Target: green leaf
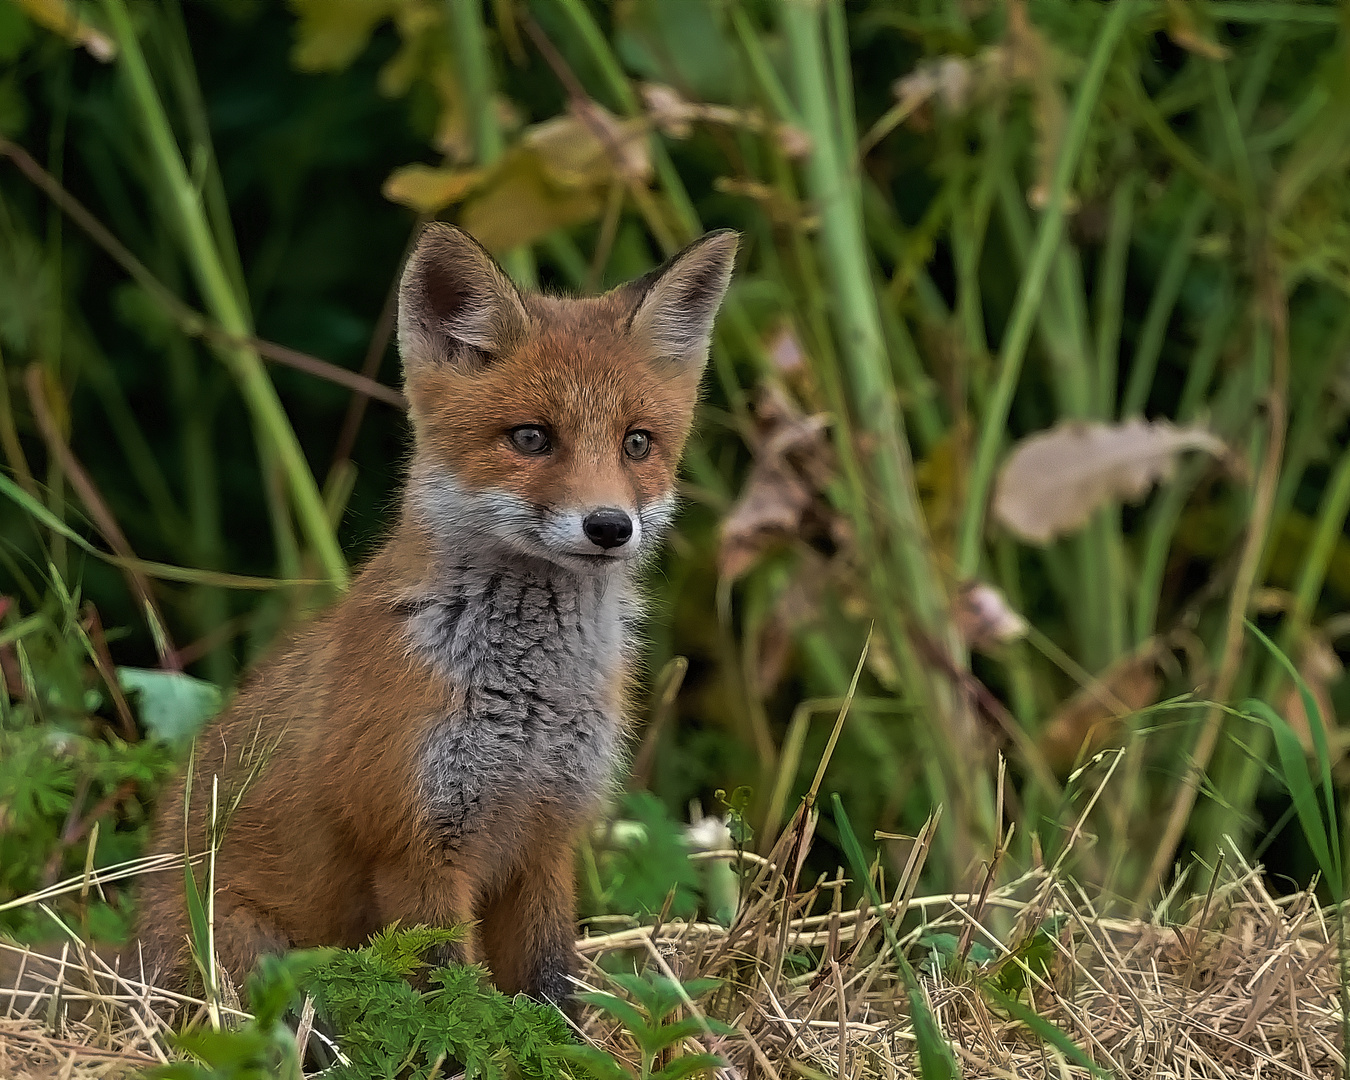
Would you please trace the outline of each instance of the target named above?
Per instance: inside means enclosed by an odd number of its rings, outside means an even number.
[[[652,1076],[652,1080],[678,1080],[724,1066],[725,1062],[716,1055],[705,1053],[678,1057]]]
[[[1337,827],[1337,795],[1331,771],[1332,762],[1325,721],[1319,703],[1297,668],[1276,644],[1249,620],[1244,620],[1248,629],[1267,649],[1283,667],[1298,689],[1308,723],[1317,761],[1324,809],[1330,826],[1327,831],[1330,844],[1330,861],[1334,871],[1327,880],[1338,889],[1343,887],[1343,865],[1339,831]]]
[[[35,36],[32,24],[15,4],[0,5],[0,62],[7,63],[15,61],[30,44]]]
[[[989,981],[1000,990],[1015,997],[1027,984],[1027,974],[1023,964],[1038,976],[1045,977],[1049,974],[1055,951],[1054,939],[1063,923],[1064,916],[1056,916],[1022,942],[997,964],[989,974]]]
[[[297,15],[296,36],[292,57],[295,66],[306,71],[340,71],[349,66],[364,50],[376,26],[392,15],[399,6],[397,0],[289,0]]]
[[[191,862],[186,860],[184,864],[185,886],[185,899],[189,922],[193,958],[204,981],[204,985],[209,987],[214,985],[210,940],[209,924]]]
[[[118,682],[123,690],[137,696],[141,721],[151,737],[174,746],[184,746],[196,736],[206,722],[220,710],[223,696],[218,686],[176,671],[121,667],[117,671]]]
[[[600,992],[584,992],[574,995],[577,1000],[601,1009],[612,1016],[636,1037],[650,1030],[647,1020],[633,1005],[611,994]]]
[[[650,1037],[643,1042],[643,1049],[654,1052],[678,1043],[687,1038],[696,1038],[704,1033],[704,1023],[696,1017],[689,1017],[672,1023],[663,1025],[656,1029]],[[722,1024],[717,1025],[724,1030],[718,1031],[714,1027],[714,1021],[709,1020],[706,1025],[717,1034],[731,1034],[735,1031]]]
[[[913,969],[901,951],[889,919],[882,919],[881,923],[889,946],[901,970],[907,984],[920,1061],[920,1074],[924,1080],[955,1080],[959,1075],[953,1054],[927,1004]],[[841,842],[857,879],[861,881],[873,907],[879,909],[885,907],[872,880],[859,842],[837,793],[833,793],[831,797]]]
[[[1339,859],[1333,860],[1328,838],[1330,831],[1320,812],[1303,746],[1292,728],[1272,707],[1263,701],[1248,699],[1242,709],[1266,724],[1272,732],[1278,761],[1278,774],[1291,797],[1304,835],[1327,881],[1339,885],[1341,881]]]
[[[1072,1062],[1100,1077],[1109,1078],[1111,1074],[1099,1066],[1059,1028],[1032,1010],[992,986],[985,984],[984,991],[1008,1013],[1023,1023],[1043,1040],[1052,1044]]]
[[[402,928],[396,923],[373,935],[368,948],[371,954],[381,959],[400,975],[406,975],[425,966],[424,956],[430,951],[445,945],[463,941],[467,933],[465,926],[435,927],[423,925]]]
[[[594,1047],[588,1046],[556,1046],[547,1048],[544,1052],[544,1057],[562,1060],[581,1067],[590,1075],[601,1080],[632,1080],[631,1075],[610,1055]]]

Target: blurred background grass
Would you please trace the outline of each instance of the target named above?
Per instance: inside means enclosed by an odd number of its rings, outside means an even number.
[[[1313,748],[1306,712],[1282,665],[1244,630],[1250,616],[1292,657],[1329,721],[1347,705],[1342,669],[1350,596],[1347,361],[1350,357],[1350,66],[1346,5],[1318,2],[1095,0],[491,0],[0,0],[0,671],[0,901],[82,867],[130,857],[174,746],[280,633],[337,594],[390,519],[408,447],[396,387],[391,288],[418,221],[441,216],[474,231],[523,285],[591,293],[638,275],[708,227],[735,227],[745,236],[685,468],[680,528],[647,583],[653,606],[632,789],[655,792],[669,817],[726,812],[765,851],[810,783],[870,627],[862,681],[824,782],[896,866],[936,804],[946,809],[926,870],[933,891],[976,884],[1005,816],[1017,823],[1001,876],[1056,854],[1086,813],[1072,870],[1122,907],[1155,900],[1193,853],[1211,862],[1224,836],[1300,882],[1316,867],[1271,761],[1271,728],[1242,700],[1263,699]],[[990,512],[997,470],[1022,436],[1069,422],[1113,425],[1140,416],[1216,433],[1227,452],[1183,457],[1144,500],[1125,503],[1101,460],[1063,451],[1043,473],[1085,526],[1054,526],[1038,544]],[[585,876],[591,910],[639,904],[600,862]],[[81,908],[96,934],[121,933],[123,904]],[[844,862],[830,820],[821,820],[814,859]],[[1330,756],[1343,800],[1346,740],[1331,722]],[[641,799],[630,814],[659,834],[658,805]],[[1157,427],[1131,438],[1147,458]]]

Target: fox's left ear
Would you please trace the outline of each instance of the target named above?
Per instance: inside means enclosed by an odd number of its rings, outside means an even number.
[[[678,253],[665,264],[635,284],[641,293],[629,322],[630,331],[648,342],[659,355],[700,370],[707,360],[714,320],[730,281],[740,235],[730,230],[718,230],[705,235]]]

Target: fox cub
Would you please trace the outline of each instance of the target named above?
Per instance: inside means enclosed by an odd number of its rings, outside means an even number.
[[[428,224],[401,276],[398,336],[415,445],[397,524],[342,601],[251,677],[228,710],[197,738],[192,768],[159,807],[152,851],[202,853],[215,829],[215,944],[222,967],[240,981],[261,954],[317,945],[357,946],[386,924],[474,924],[470,937],[440,959],[486,963],[500,989],[562,1002],[570,993],[574,933],[573,842],[599,812],[625,750],[624,685],[639,605],[633,574],[672,521],[676,470],[689,429],[715,317],[731,276],[738,236],[726,231],[707,234],[653,273],[594,299],[568,299],[520,293],[487,252],[454,226]],[[139,933],[145,970],[181,981],[190,964],[181,874],[148,877],[142,894]]]

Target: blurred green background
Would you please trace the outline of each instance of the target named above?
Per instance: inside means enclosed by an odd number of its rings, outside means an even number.
[[[437,216],[468,227],[524,285],[591,293],[640,274],[709,227],[743,232],[738,272],[720,321],[676,536],[648,579],[651,613],[633,773],[625,815],[646,824],[646,850],[588,854],[587,910],[657,908],[674,878],[693,888],[674,823],[729,811],[765,851],[809,786],[870,631],[858,688],[824,779],[897,866],[935,805],[945,811],[925,873],[933,889],[974,885],[1001,829],[1017,823],[1001,876],[1053,857],[1082,818],[1073,872],[1113,904],[1150,903],[1194,853],[1211,863],[1224,842],[1301,882],[1317,868],[1272,757],[1272,723],[1243,702],[1265,700],[1311,753],[1321,732],[1280,663],[1243,625],[1253,619],[1295,664],[1326,722],[1327,764],[1345,795],[1342,658],[1349,621],[1350,108],[1347,6],[1337,3],[1183,0],[613,0],[0,0],[0,902],[81,869],[97,827],[96,864],[132,857],[157,785],[199,720],[286,628],[332,598],[390,520],[409,446],[398,404],[369,398],[343,371],[397,388],[390,292],[417,222]],[[1024,476],[999,473],[1022,438],[1046,428],[1060,436]],[[77,904],[95,932],[121,933],[124,897]],[[841,861],[827,814],[813,859]]]

